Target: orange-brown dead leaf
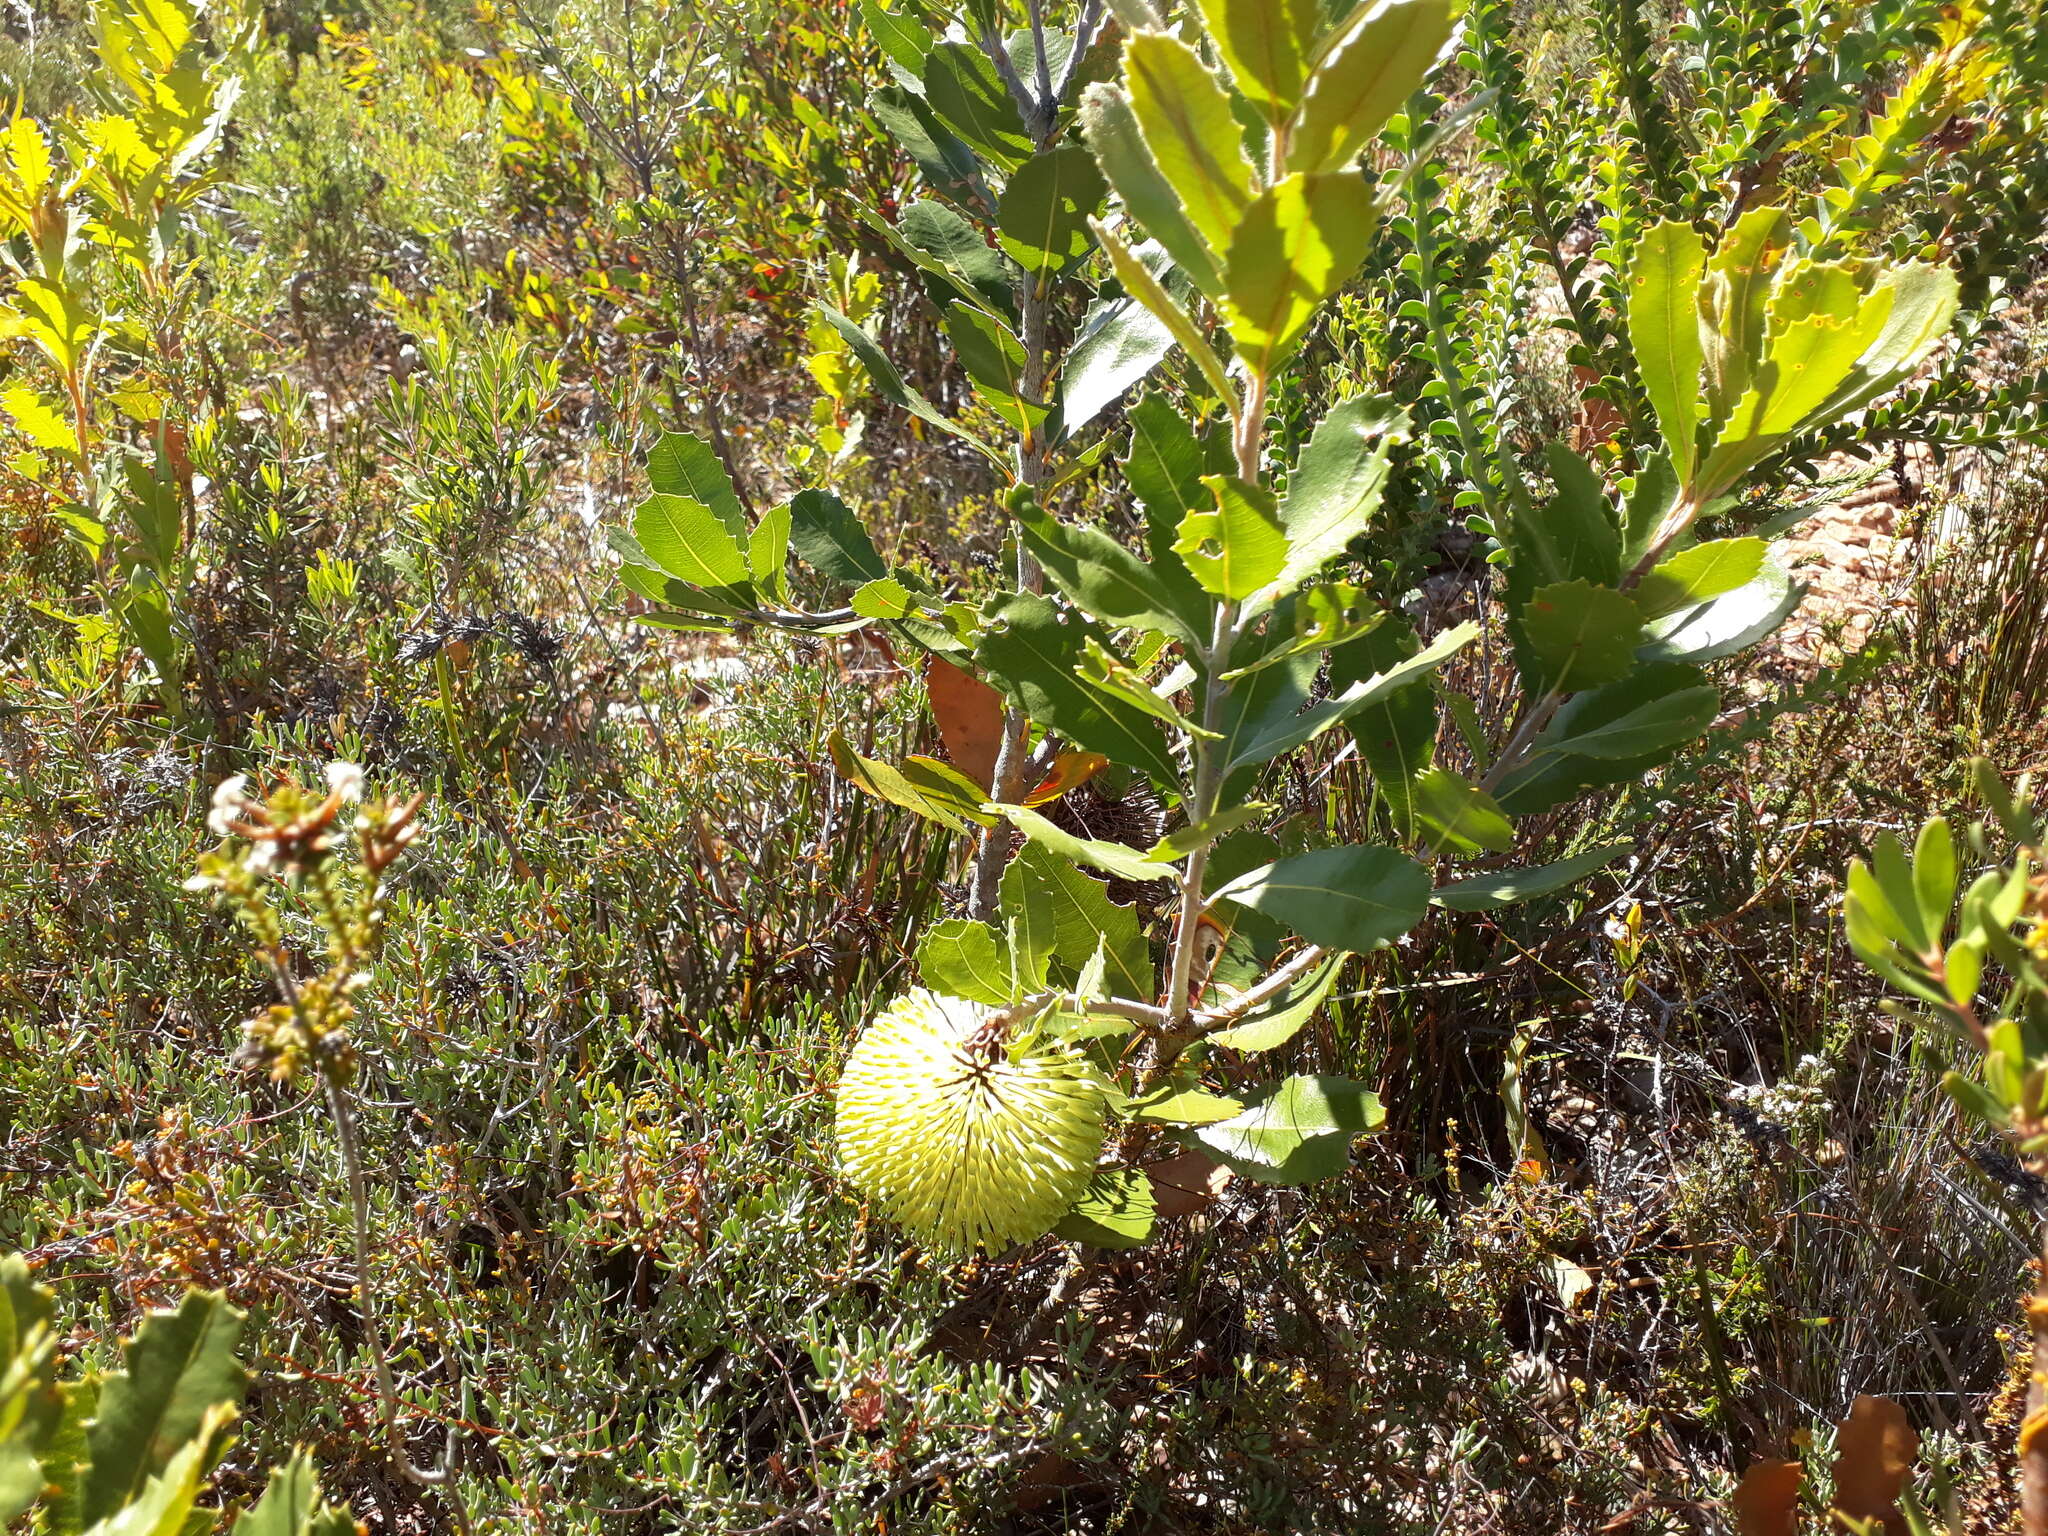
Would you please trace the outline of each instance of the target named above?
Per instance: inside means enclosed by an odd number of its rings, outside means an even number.
[[[1739,1536],[1796,1536],[1798,1508],[1803,1469],[1796,1461],[1762,1460],[1747,1466],[1729,1503]]]
[[[1065,751],[1057,756],[1051,771],[1042,782],[1026,795],[1024,803],[1027,807],[1036,807],[1056,799],[1085,782],[1108,765],[1109,759],[1101,754],[1083,751]]]
[[[1835,1507],[1838,1513],[1863,1520],[1880,1519],[1888,1533],[1908,1530],[1898,1506],[1898,1497],[1918,1451],[1919,1439],[1899,1405],[1886,1398],[1858,1395],[1849,1416],[1839,1425],[1835,1469]]]
[[[1610,441],[1626,423],[1626,416],[1605,398],[1591,398],[1582,394],[1578,402],[1574,447],[1584,453]],[[1580,387],[1584,389],[1600,382],[1601,374],[1595,369],[1580,366],[1573,369]]]
[[[1000,694],[987,684],[934,655],[926,662],[925,679],[934,719],[953,765],[985,790],[993,789],[995,766],[1002,739],[1003,706]]]

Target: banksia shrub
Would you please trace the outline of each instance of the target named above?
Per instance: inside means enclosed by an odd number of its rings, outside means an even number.
[[[991,1251],[1043,1235],[1059,1221],[1087,1185],[1103,1141],[1104,1087],[1077,1049],[1008,1011],[917,988],[872,1019],[847,1062],[838,1088],[835,1124],[843,1166],[850,1180],[888,1217],[934,1247],[955,1250],[984,1246]]]

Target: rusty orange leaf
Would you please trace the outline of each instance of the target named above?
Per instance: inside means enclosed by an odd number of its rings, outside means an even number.
[[[934,718],[952,764],[986,791],[993,787],[995,767],[1002,739],[1003,706],[1000,694],[986,683],[935,655],[926,661],[925,680]]]
[[[1908,1422],[1903,1408],[1888,1398],[1858,1395],[1849,1416],[1838,1426],[1835,1507],[1837,1513],[1863,1520],[1881,1520],[1887,1533],[1904,1533],[1908,1528],[1897,1501],[1918,1450],[1920,1437]]]
[[[1026,796],[1024,803],[1027,807],[1036,807],[1057,799],[1072,789],[1085,782],[1108,765],[1109,759],[1101,754],[1082,751],[1067,751],[1059,754],[1046,778]]]
[[[1797,1461],[1764,1460],[1753,1463],[1745,1470],[1730,1503],[1739,1536],[1796,1536],[1802,1469]]]

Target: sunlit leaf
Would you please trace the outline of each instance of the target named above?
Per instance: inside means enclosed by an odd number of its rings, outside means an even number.
[[[1124,71],[1129,104],[1157,170],[1173,190],[1186,217],[1211,252],[1227,251],[1254,195],[1255,179],[1224,87],[1186,43],[1165,33],[1137,32],[1126,41]],[[1171,251],[1175,246],[1167,230],[1148,226],[1148,231]],[[1113,161],[1106,166],[1114,181],[1118,168]]]
[[[1702,389],[1700,374],[1703,358],[1698,317],[1697,292],[1706,261],[1705,243],[1689,223],[1666,219],[1638,235],[1627,269],[1629,335],[1640,373],[1681,483],[1690,481],[1696,462]]]
[[[1451,37],[1455,6],[1448,0],[1377,0],[1356,6],[1322,48],[1289,141],[1287,170],[1313,173],[1347,168],[1422,82],[1430,66]]]
[[[1180,198],[1162,172],[1145,140],[1127,93],[1117,87],[1097,82],[1084,91],[1079,112],[1089,147],[1131,218],[1171,256],[1173,262],[1203,293],[1219,298],[1223,289],[1218,247],[1211,247],[1188,218]]]
[[[1079,1200],[1054,1229],[1055,1236],[1111,1250],[1134,1248],[1149,1240],[1157,1218],[1156,1203],[1149,1175],[1138,1169],[1105,1169],[1097,1172]]]
[[[1363,179],[1347,171],[1311,174],[1293,173],[1260,193],[1246,208],[1227,246],[1225,315],[1241,358],[1256,372],[1270,377],[1291,356],[1318,307],[1356,272],[1368,249],[1378,219],[1377,204]]]
[[[912,756],[898,767],[856,754],[840,732],[835,731],[827,742],[834,764],[842,776],[868,793],[956,831],[964,831],[969,824],[990,825],[997,819],[982,809],[986,793],[952,766],[929,758]]]
[[[1277,576],[1285,562],[1290,544],[1278,520],[1273,493],[1232,476],[1205,476],[1203,482],[1214,498],[1213,510],[1193,510],[1183,520],[1174,549],[1197,582],[1211,594],[1231,600],[1246,599]]]

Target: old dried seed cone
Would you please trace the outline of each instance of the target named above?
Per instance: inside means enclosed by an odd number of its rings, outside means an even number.
[[[1025,1024],[1020,1040],[1006,1041],[985,1005],[916,989],[872,1019],[847,1061],[838,1089],[835,1123],[844,1173],[883,1213],[933,1246],[959,1251],[981,1245],[992,1251],[1042,1235],[1058,1222],[1089,1182],[1103,1139],[1104,1090],[1093,1069],[1070,1044],[1042,1037]]]

